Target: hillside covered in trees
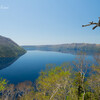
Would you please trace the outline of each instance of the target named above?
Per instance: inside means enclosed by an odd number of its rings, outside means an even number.
[[[16,57],[22,55],[26,52],[23,48],[18,45],[10,39],[2,36],[0,36],[0,57]]]
[[[22,46],[24,49],[29,50],[37,50],[50,51],[64,52],[66,53],[67,52],[79,51],[86,52],[100,52],[100,44],[95,44],[81,43],[73,43],[71,44],[66,44],[52,45],[40,45],[36,46],[38,45],[34,46]]]

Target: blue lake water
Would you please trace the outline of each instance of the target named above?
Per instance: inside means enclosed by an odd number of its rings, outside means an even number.
[[[41,70],[44,70],[47,64],[55,64],[59,65],[65,62],[70,62],[75,60],[76,56],[77,55],[73,55],[69,53],[61,53],[57,52],[43,51],[27,51],[27,53],[20,57],[14,60],[11,61],[13,62],[8,64],[9,60],[8,62],[9,59],[8,57],[6,61],[4,59],[3,62],[4,63],[6,63],[7,62],[6,66],[2,65],[6,68],[2,68],[0,71],[0,77],[2,77],[8,80],[10,82],[8,83],[16,84],[20,82],[22,82],[28,80],[33,82],[37,79],[39,75]],[[89,58],[89,59],[93,60],[92,56],[88,56]],[[2,62],[0,62],[1,65],[2,63]]]

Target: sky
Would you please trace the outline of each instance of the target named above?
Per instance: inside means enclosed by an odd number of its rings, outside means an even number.
[[[87,24],[91,21],[98,22],[98,17],[100,17],[100,0],[0,0],[0,35],[7,37],[11,39],[20,45],[39,45],[56,44],[75,43],[93,43],[100,44],[100,27],[98,27],[94,30],[92,30],[92,28],[93,26],[84,27],[83,29],[82,25]]]

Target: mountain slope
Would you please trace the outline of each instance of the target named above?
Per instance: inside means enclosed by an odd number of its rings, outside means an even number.
[[[100,52],[100,44],[95,44],[81,43],[74,43],[70,44],[66,44],[52,45],[47,45],[33,46],[21,46],[26,50],[41,50],[48,51],[52,51],[65,52],[74,50],[77,51],[90,52]]]
[[[26,51],[22,48],[19,46],[14,42],[10,39],[2,36],[0,36],[0,57],[14,57],[19,56],[25,53]]]

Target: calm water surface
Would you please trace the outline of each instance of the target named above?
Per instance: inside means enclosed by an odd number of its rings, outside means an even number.
[[[45,69],[47,63],[48,64],[55,64],[59,65],[63,63],[64,62],[70,62],[74,60],[75,60],[76,56],[68,53],[51,52],[48,51],[27,51],[27,53],[20,57],[16,59],[11,61],[13,63],[8,63],[10,61],[6,60],[8,61],[3,60],[3,64],[4,63],[6,64],[2,66],[4,67],[6,68],[0,69],[0,77],[6,78],[9,82],[9,83],[18,84],[16,83],[22,82],[28,80],[30,81],[34,81],[38,78],[40,71]],[[93,59],[92,56],[87,56],[90,58],[88,59]],[[1,61],[0,64],[2,65],[2,63]],[[2,59],[1,57],[0,59]],[[7,65],[6,63],[7,62]]]

